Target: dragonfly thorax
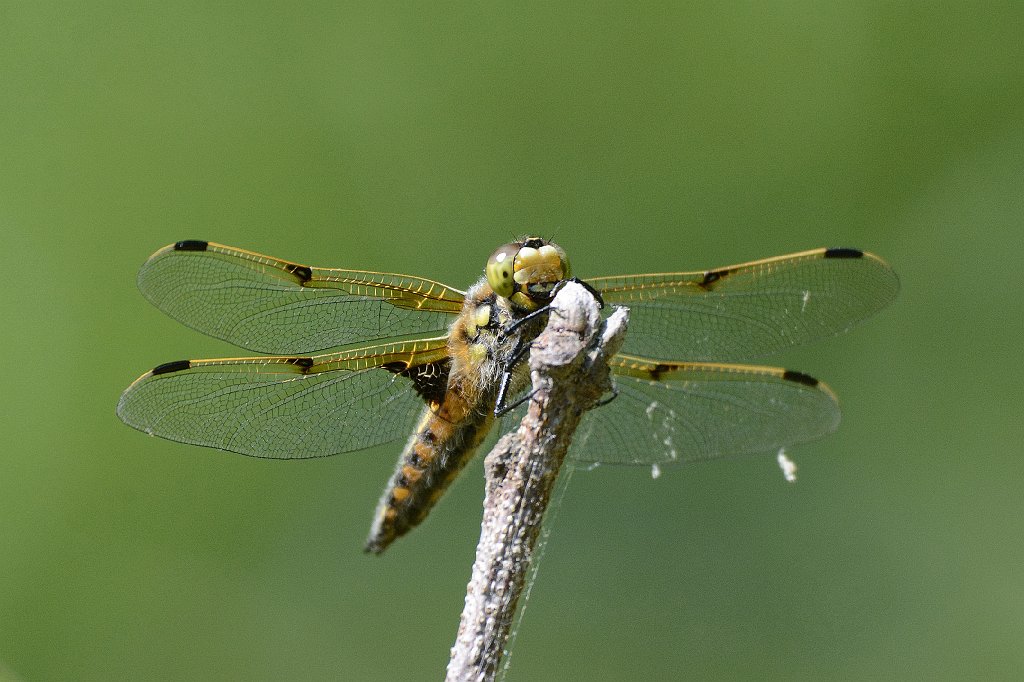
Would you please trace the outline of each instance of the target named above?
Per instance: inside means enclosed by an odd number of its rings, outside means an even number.
[[[487,282],[496,295],[510,300],[519,307],[533,310],[550,301],[553,290],[558,283],[570,276],[569,261],[563,249],[555,244],[540,238],[529,237],[499,247],[489,258],[485,269]]]

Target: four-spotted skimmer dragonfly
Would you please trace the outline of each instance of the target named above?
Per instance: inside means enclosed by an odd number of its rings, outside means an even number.
[[[366,550],[377,553],[420,522],[493,428],[501,385],[513,396],[527,387],[524,354],[545,323],[543,311],[560,283],[571,276],[566,252],[547,240],[529,237],[498,248],[486,263],[485,276],[467,292],[428,279],[392,273],[310,267],[211,242],[182,241],[159,250],[144,264],[137,279],[144,295],[161,310],[194,329],[266,356],[176,361],[160,365],[136,380],[122,395],[116,412],[129,426],[171,440],[268,458],[310,458],[350,452],[409,437],[377,510]],[[826,435],[837,427],[841,415],[833,392],[806,374],[767,366],[735,364],[844,331],[892,301],[899,287],[895,273],[878,257],[855,249],[818,249],[711,270],[592,278],[585,281],[607,303],[630,307],[630,323],[624,346],[611,362],[617,397],[586,415],[571,456],[586,462],[659,464],[773,450]]]

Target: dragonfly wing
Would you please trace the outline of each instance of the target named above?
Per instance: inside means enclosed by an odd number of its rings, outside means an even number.
[[[573,443],[572,454],[578,461],[623,464],[660,464],[708,459],[722,456],[769,452],[788,445],[816,439],[837,429],[841,414],[834,394],[823,384],[804,374],[768,367],[704,363],[662,363],[641,358],[620,355],[613,358],[614,381],[619,395],[606,405],[588,412],[581,426],[578,442]]]
[[[402,342],[310,357],[263,357],[183,361],[164,364],[140,377],[123,394],[116,409],[120,418],[135,429],[175,441],[221,449],[252,456],[278,459],[320,457],[362,449],[409,435],[417,412],[423,405],[415,377],[416,370],[448,362],[445,337],[415,342]],[[397,375],[413,376],[412,383]]]
[[[884,261],[872,254],[852,249],[819,249],[706,271],[593,278],[587,281],[610,303],[630,306],[630,326],[622,352],[663,359],[680,358],[696,361],[741,361],[765,356],[792,346],[839,334],[891,302],[899,289],[898,277]]]
[[[397,274],[310,267],[211,242],[183,241],[163,248],[151,256],[139,271],[138,284],[145,297],[162,311],[191,328],[256,352],[275,354],[303,354],[359,342],[412,335],[443,334],[461,307],[465,293],[434,281]]]

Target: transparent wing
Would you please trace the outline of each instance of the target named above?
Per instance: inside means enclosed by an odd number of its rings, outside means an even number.
[[[183,361],[164,364],[143,375],[124,392],[117,407],[118,416],[129,425],[147,433],[180,442],[216,448],[264,458],[303,458],[327,456],[369,447],[410,435],[417,411],[424,405],[413,384],[397,374],[443,361],[448,357],[445,337],[421,341],[396,343],[310,357],[264,357]]]
[[[157,251],[143,264],[138,276],[138,286],[148,300],[171,317],[196,330],[256,352],[275,354],[296,354],[311,353],[340,346],[395,337],[445,333],[453,315],[460,311],[464,296],[461,291],[430,280],[397,274],[309,267],[210,242],[182,241]]]
[[[662,359],[683,358],[692,361],[741,361],[762,357],[792,346],[839,334],[891,302],[899,289],[898,277],[884,261],[872,254],[852,249],[819,249],[701,272],[651,274],[587,279],[588,283],[601,293],[606,303],[627,305],[630,309],[630,325],[622,352]]]
[[[837,429],[841,415],[835,396],[827,386],[806,375],[777,368],[704,363],[662,363],[642,358],[620,355],[613,358],[614,381],[619,394],[611,402],[586,414],[570,453],[577,461],[622,464],[660,464],[708,459],[721,456],[769,452],[788,445],[816,439]]]

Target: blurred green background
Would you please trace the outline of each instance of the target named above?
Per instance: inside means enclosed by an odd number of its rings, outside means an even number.
[[[379,559],[360,552],[373,508],[396,457],[397,446],[318,461],[265,462],[144,437],[115,419],[117,395],[140,373],[163,361],[239,353],[163,317],[134,288],[135,271],[152,251],[179,238],[215,240],[314,265],[405,271],[464,286],[476,279],[493,247],[526,230],[553,237],[569,251],[579,276],[712,267],[817,246],[857,246],[884,255],[902,275],[899,302],[851,334],[777,359],[828,381],[844,400],[844,423],[836,436],[791,450],[801,481],[787,485],[772,457],[728,459],[671,471],[654,481],[646,469],[601,468],[573,475],[514,650],[509,680],[738,679],[1019,679],[1024,669],[1024,473],[1020,345],[1024,335],[1020,256],[1024,226],[1024,4],[956,2],[578,4],[451,4],[243,3],[229,8],[187,3],[41,2],[0,5],[0,231],[8,274],[1,299],[0,666],[25,680],[440,680],[454,636],[478,533],[482,480],[478,462],[424,525]]]

